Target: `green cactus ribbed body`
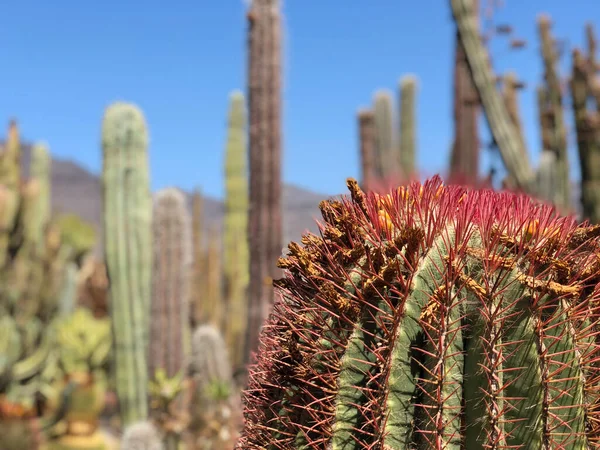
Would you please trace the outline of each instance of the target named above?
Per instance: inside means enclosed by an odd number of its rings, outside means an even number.
[[[191,271],[191,292],[190,294],[192,327],[205,322],[203,307],[203,275],[204,271],[203,266],[203,253],[204,249],[203,242],[203,232],[204,228],[203,217],[203,199],[200,189],[196,188],[192,195],[192,243],[193,247],[192,251],[193,259]]]
[[[11,234],[18,216],[20,200],[21,167],[20,163],[21,157],[21,148],[18,128],[16,122],[11,121],[5,146],[0,155],[0,269],[6,266],[9,255],[9,247],[11,243]]]
[[[375,172],[376,176],[380,181],[396,175],[397,165],[397,160],[395,152],[395,136],[393,122],[393,109],[392,94],[384,89],[375,93],[373,105],[375,136]]]
[[[577,225],[574,219],[557,217],[555,211],[524,196],[487,190],[470,190],[458,186],[444,187],[438,176],[422,185],[415,183],[384,196],[362,193],[353,179],[348,182],[353,198],[321,203],[323,224],[320,235],[305,234],[300,245],[293,242],[279,264],[286,276],[277,282],[280,296],[262,334],[257,365],[252,369],[246,397],[245,428],[238,449],[326,449],[337,450],[382,449],[586,449],[597,448],[600,430],[597,406],[600,396],[598,386],[600,346],[596,338],[600,324],[599,283],[600,227]]]
[[[42,143],[34,145],[32,149],[32,157],[30,171],[30,178],[37,180],[40,190],[36,213],[36,217],[35,238],[39,249],[41,249],[43,245],[45,226],[50,220],[51,216],[51,157],[47,145]]]
[[[203,284],[202,314],[205,319],[205,323],[210,324],[220,329],[227,318],[224,313],[222,281],[223,281],[221,258],[221,243],[222,237],[217,227],[213,226],[208,231],[208,243],[204,253],[202,262],[203,272],[202,280]]]
[[[249,281],[249,251],[247,237],[248,215],[248,179],[247,170],[246,115],[245,98],[242,92],[237,91],[231,94],[226,148],[225,153],[225,209],[223,229],[223,272],[225,283],[226,318],[223,322],[226,340],[234,366],[241,366],[244,362],[244,340],[246,328],[246,302],[247,288]]]
[[[366,191],[370,191],[375,175],[374,171],[375,167],[375,141],[374,114],[372,109],[362,108],[357,113],[359,148],[359,156],[361,164],[361,186]]]
[[[417,80],[415,76],[407,75],[402,78],[399,83],[400,87],[400,135],[398,165],[404,180],[410,180],[415,176],[416,142],[416,102]]]
[[[551,33],[551,21],[547,15],[541,15],[538,20],[538,27],[541,43],[542,57],[544,65],[544,78],[546,86],[546,102],[542,104],[540,114],[547,115],[547,120],[542,121],[547,123],[547,128],[541,132],[549,136],[549,149],[555,153],[556,157],[555,165],[556,187],[555,204],[560,211],[567,212],[571,210],[571,202],[567,134],[564,117],[563,98],[560,76],[558,69],[559,60],[555,42]]]
[[[532,192],[534,188],[534,173],[526,151],[522,148],[518,132],[511,120],[510,115],[496,86],[495,77],[492,71],[486,49],[482,41],[476,17],[473,13],[476,0],[451,0],[450,3],[459,38],[463,47],[471,74],[492,135],[495,141],[509,176],[514,182],[516,188],[526,192]]]
[[[573,51],[572,72],[570,87],[576,133],[581,174],[581,201],[584,218],[595,224],[600,223],[600,123],[597,119],[598,111],[600,111],[600,87],[592,85],[594,79],[590,75],[590,64],[594,61],[593,46],[590,45],[590,55],[586,56],[577,49]],[[589,108],[591,102],[594,106]]]
[[[152,292],[149,358],[148,362],[150,378],[153,378],[159,369],[164,369],[168,377],[173,377],[183,370],[186,363],[186,350],[189,346],[189,274],[192,257],[191,232],[191,220],[187,207],[187,201],[182,192],[175,188],[166,188],[156,193],[154,198],[153,223],[154,264],[152,279]]]
[[[152,205],[147,148],[148,137],[145,121],[140,110],[131,104],[115,103],[106,110],[102,126],[104,219],[104,233],[105,257],[110,284],[112,325],[115,337],[115,362],[117,391],[123,426],[147,418],[148,410],[146,389],[147,385],[147,352],[151,293],[152,251]]]

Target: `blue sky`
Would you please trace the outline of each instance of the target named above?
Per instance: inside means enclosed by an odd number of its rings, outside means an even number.
[[[110,102],[121,99],[139,104],[146,116],[151,136],[150,154],[153,190],[172,185],[188,189],[200,185],[206,194],[219,197],[223,191],[222,168],[228,93],[245,85],[245,3],[241,0],[141,0],[89,2],[70,0],[18,0],[3,4],[0,45],[3,63],[0,78],[0,123],[7,123],[10,117],[18,117],[24,139],[48,141],[54,156],[73,160],[96,173],[101,169],[100,127],[103,111]],[[284,181],[326,194],[343,192],[345,178],[358,175],[356,109],[370,104],[374,91],[380,88],[395,89],[402,74],[413,73],[419,77],[418,111],[418,164],[423,173],[432,174],[446,169],[452,137],[452,86],[453,30],[448,0],[422,0],[418,3],[399,0],[285,0],[284,89]],[[512,24],[518,36],[528,40],[528,47],[518,52],[508,51],[506,41],[496,41],[492,47],[495,68],[516,70],[529,87],[521,96],[521,110],[527,133],[526,138],[533,161],[539,152],[534,86],[542,78],[535,19],[538,13],[547,12],[555,19],[554,34],[572,45],[583,45],[585,21],[593,20],[600,34],[600,1],[584,0],[575,9],[571,0],[512,0],[496,13],[496,20]],[[563,67],[568,68],[571,59],[566,56]],[[485,157],[481,170],[489,168]]]

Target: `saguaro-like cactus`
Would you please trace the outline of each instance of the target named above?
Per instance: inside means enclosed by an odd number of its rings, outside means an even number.
[[[597,117],[600,110],[600,103],[596,104],[597,111],[589,111],[587,107],[588,101],[593,94],[593,87],[589,82],[592,78],[589,73],[590,68],[581,52],[576,49],[573,53],[573,71],[571,79],[571,92],[577,137],[578,149],[581,171],[581,199],[584,217],[594,223],[600,223],[600,122]]]
[[[186,363],[185,351],[189,348],[189,271],[192,259],[191,220],[187,207],[186,199],[181,191],[175,188],[167,188],[155,193],[153,211],[153,238],[154,257],[153,261],[150,341],[148,361],[150,378],[154,377],[158,369],[163,369],[169,378],[173,377],[183,370]]]
[[[400,89],[400,112],[399,116],[400,128],[398,163],[403,179],[410,180],[415,176],[416,142],[416,103],[417,81],[415,75],[406,75],[399,81]]]
[[[1,210],[0,219],[0,267],[4,267],[9,256],[8,251],[10,243],[10,235],[14,227],[18,214],[20,195],[21,171],[20,161],[21,157],[21,151],[18,127],[15,121],[10,121],[7,140],[0,156],[0,206]]]
[[[226,339],[233,363],[236,367],[244,365],[244,344],[246,325],[247,288],[249,280],[249,261],[247,229],[248,225],[248,180],[247,169],[246,116],[244,95],[240,92],[233,92],[230,97],[230,104],[227,143],[225,151],[225,188],[226,192],[223,237],[223,270],[225,290],[225,317],[224,326]]]
[[[453,112],[454,118],[454,140],[451,152],[450,165],[450,175],[453,179],[473,182],[478,179],[480,148],[478,126],[478,120],[480,104],[477,91],[472,78],[462,43],[457,31],[455,39],[454,84],[453,88],[454,100]],[[471,12],[477,30],[479,6],[478,0],[474,0]]]
[[[249,360],[251,352],[257,349],[259,332],[274,300],[273,288],[270,280],[277,278],[279,272],[275,265],[282,247],[281,186],[281,8],[280,0],[252,0],[247,16],[249,24],[248,31],[249,63],[248,74],[250,182],[248,239],[250,248],[250,277],[247,316],[248,324],[246,333],[245,360]]]
[[[574,219],[557,217],[554,210],[527,197],[484,190],[468,190],[458,186],[444,187],[438,176],[422,185],[415,183],[384,196],[363,194],[354,180],[348,180],[353,199],[321,202],[324,224],[320,235],[305,234],[301,244],[289,244],[289,255],[279,260],[286,276],[277,282],[282,293],[262,334],[258,364],[251,372],[243,434],[238,449],[456,449],[577,449],[596,448],[599,434],[598,387],[600,346],[596,338],[600,308],[599,268],[600,227],[577,225]]]
[[[390,179],[389,177],[397,175],[398,164],[395,150],[396,148],[396,142],[394,130],[394,120],[392,94],[386,90],[380,90],[375,93],[373,103],[375,138],[375,169],[376,177],[380,180]]]
[[[225,321],[229,319],[225,314],[223,302],[223,268],[221,263],[222,247],[221,243],[222,239],[221,235],[217,227],[213,226],[208,232],[208,243],[204,253],[203,270],[203,285],[202,314],[205,319],[204,323],[210,324],[221,330]]]
[[[204,272],[203,264],[204,260],[203,254],[204,250],[203,241],[204,232],[203,213],[203,200],[200,188],[196,188],[192,195],[192,231],[193,261],[191,271],[191,290],[190,297],[191,307],[192,325],[197,326],[206,321],[203,316]]]
[[[527,152],[523,151],[517,130],[511,120],[507,109],[495,84],[495,77],[491,69],[485,48],[481,40],[476,19],[472,12],[475,5],[475,0],[450,0],[451,7],[460,40],[464,49],[469,68],[493,137],[497,145],[507,171],[517,188],[530,193],[534,191],[534,174],[529,159],[525,157]]]
[[[547,116],[548,129],[544,131],[549,137],[550,150],[556,154],[556,194],[554,198],[557,207],[562,211],[569,211],[571,203],[569,169],[567,150],[567,134],[565,124],[563,106],[563,95],[558,72],[558,59],[556,45],[551,33],[551,22],[549,16],[543,15],[538,18],[538,26],[542,47],[542,56],[544,65],[545,95],[539,100],[546,100],[540,106],[540,114]]]
[[[140,110],[131,104],[115,103],[106,110],[102,126],[104,219],[104,231],[105,259],[110,282],[112,323],[115,339],[115,358],[117,391],[122,421],[124,426],[147,418],[148,411],[147,398],[147,355],[151,289],[152,257],[152,205],[147,148],[148,137],[145,121]]]
[[[362,188],[366,191],[370,191],[375,175],[375,142],[374,115],[372,109],[362,109],[358,111],[358,123],[359,153],[361,164],[361,182]]]

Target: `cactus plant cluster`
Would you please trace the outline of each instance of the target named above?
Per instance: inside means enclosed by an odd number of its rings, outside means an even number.
[[[0,317],[2,333],[0,356],[0,407],[3,425],[2,435],[22,436],[23,441],[13,441],[5,444],[10,447],[36,448],[41,442],[42,432],[39,418],[43,409],[50,401],[54,391],[53,385],[60,374],[58,362],[57,322],[63,308],[62,304],[70,273],[77,270],[77,253],[66,235],[78,240],[77,231],[68,231],[51,215],[50,192],[50,156],[44,143],[33,145],[29,180],[21,180],[21,145],[16,122],[12,121],[4,148],[0,156],[0,194],[2,205],[0,213]],[[92,250],[93,240],[89,240],[77,249],[81,255]]]
[[[586,30],[586,34],[588,46],[586,55],[579,49],[574,50],[572,56],[572,71],[570,87],[581,171],[581,201],[583,209],[583,216],[587,218],[594,223],[600,223],[600,197],[599,193],[600,181],[599,163],[600,159],[600,82],[598,76],[600,68],[596,59],[597,46],[593,28],[590,23]],[[593,105],[590,109],[590,103]]]
[[[361,183],[365,189],[369,190],[398,179],[407,181],[416,177],[416,101],[417,79],[412,75],[406,75],[399,80],[399,105],[398,126],[395,126],[395,116],[392,98],[392,94],[386,90],[380,90],[375,93],[372,109],[361,108],[358,113],[359,140],[361,164]]]
[[[562,218],[550,207],[520,195],[443,185],[438,176],[421,185],[414,183],[385,195],[364,194],[353,179],[348,182],[352,198],[320,203],[323,220],[320,235],[304,234],[301,245],[292,242],[278,264],[286,273],[277,283],[280,296],[263,331],[257,366],[253,368],[246,398],[245,427],[237,449],[301,449],[514,448],[596,448],[598,441],[598,360],[600,349],[597,340],[599,285],[600,226],[577,225],[573,218]]]

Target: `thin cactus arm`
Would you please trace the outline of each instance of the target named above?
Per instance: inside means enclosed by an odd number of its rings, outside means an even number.
[[[495,81],[491,68],[486,57],[487,53],[477,30],[476,20],[470,12],[473,8],[473,0],[451,0],[451,8],[460,39],[463,45],[474,83],[478,92],[491,132],[498,146],[504,164],[509,174],[519,188],[526,192],[533,192],[534,172],[526,152],[521,147],[521,142],[500,94],[496,88]]]

